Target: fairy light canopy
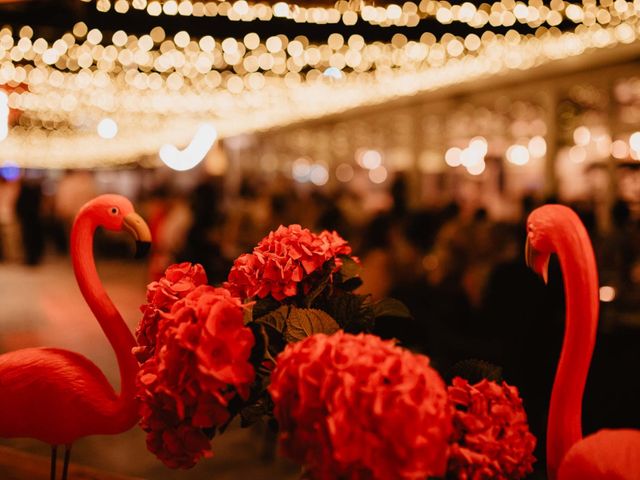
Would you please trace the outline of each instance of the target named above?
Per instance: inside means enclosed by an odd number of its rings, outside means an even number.
[[[138,163],[157,165],[162,146],[187,147],[203,124],[214,126],[218,138],[285,125],[511,71],[527,69],[594,50],[637,41],[640,1],[517,1],[448,3],[440,0],[401,2],[352,0],[285,3],[269,1],[126,0],[22,1],[0,2],[0,16],[6,24],[0,28],[0,84],[6,93],[8,108],[21,114],[13,119],[0,148],[0,162],[9,160],[28,167],[92,167]],[[104,132],[105,119],[109,119],[107,136]]]

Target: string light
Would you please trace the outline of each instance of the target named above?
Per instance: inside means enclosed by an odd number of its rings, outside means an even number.
[[[528,145],[528,150],[532,158],[542,158],[546,153],[547,149],[547,145],[545,139],[541,136],[534,136],[529,140]]]
[[[28,84],[28,89],[7,94],[7,106],[23,113],[3,143],[3,152],[22,166],[58,166],[119,164],[157,153],[163,144],[188,145],[200,124],[212,121],[220,137],[279,126],[459,83],[522,69],[635,40],[638,21],[637,7],[630,5],[622,14],[610,6],[582,5],[581,23],[568,32],[540,25],[534,33],[524,35],[512,29],[501,35],[486,30],[481,37],[473,33],[461,38],[447,33],[440,40],[425,32],[418,43],[398,34],[389,42],[366,42],[361,36],[333,34],[326,43],[313,43],[303,36],[291,38],[281,35],[263,38],[252,32],[241,39],[204,37],[195,39],[185,31],[169,37],[159,26],[139,37],[120,30],[109,35],[79,22],[72,31],[49,41],[37,37],[29,26],[15,33],[7,27],[0,30],[0,84]],[[106,142],[83,128],[108,116],[118,125],[118,137]],[[470,18],[471,10],[463,4],[459,9],[450,6],[451,17]],[[593,13],[607,10],[609,17],[590,22]],[[514,12],[514,18],[525,15],[522,7]],[[329,68],[341,75],[323,75]],[[429,6],[430,16],[438,12]],[[165,4],[157,3],[163,13]]]
[[[101,120],[97,126],[97,130],[98,134],[101,138],[107,139],[111,139],[116,136],[118,131],[118,127],[116,123],[113,119],[109,118],[104,118],[106,119]]]
[[[385,182],[387,178],[388,174],[387,169],[381,165],[376,168],[369,170],[368,175],[371,182],[376,184],[380,184]]]
[[[83,0],[94,3],[99,12],[113,11],[123,14],[133,11],[144,11],[151,16],[165,15],[169,16],[224,17],[232,21],[268,21],[274,18],[291,20],[298,23],[354,25],[358,20],[383,27],[415,27],[421,20],[432,19],[444,25],[459,22],[480,30],[488,24],[493,27],[511,27],[517,23],[536,28],[542,26],[555,27],[566,21],[589,26],[624,19],[640,10],[638,2],[629,3],[624,1],[606,2],[584,1],[580,4],[554,0],[546,4],[540,0],[495,2],[476,5],[468,1],[458,5],[442,0],[407,1],[402,3],[340,0],[332,7],[306,7],[304,2],[278,2],[273,4],[262,1],[250,2],[244,0],[212,2],[185,0]]]
[[[337,166],[335,171],[335,175],[338,181],[345,183],[349,182],[353,179],[354,175],[354,171],[352,166],[346,163],[342,163]]]
[[[509,162],[515,165],[524,165],[529,162],[530,158],[530,153],[526,146],[520,145],[512,145],[507,149],[506,153],[506,157]]]

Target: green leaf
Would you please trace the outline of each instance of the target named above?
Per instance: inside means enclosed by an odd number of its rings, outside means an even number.
[[[342,281],[345,282],[350,279],[359,276],[362,269],[361,265],[355,261],[352,257],[346,256],[340,256],[342,263],[339,271],[342,277]]]
[[[256,319],[255,322],[260,324],[267,325],[279,332],[282,333],[284,332],[289,311],[291,307],[287,305],[284,305],[277,309],[267,314]]]
[[[311,291],[308,292],[303,298],[303,303],[305,307],[310,308],[316,299],[326,288],[330,282],[335,263],[332,259],[323,265],[321,270],[314,272],[309,278],[309,283],[314,285]]]
[[[296,342],[314,334],[320,333],[331,334],[339,330],[340,328],[336,321],[329,315],[322,310],[314,309],[303,309],[292,307],[286,322],[286,327],[284,331],[285,340],[289,343]]]
[[[392,298],[386,298],[377,302],[376,302],[371,305],[375,318],[384,317],[389,317],[413,319],[413,317],[407,307],[401,302]]]
[[[281,303],[269,296],[264,298],[257,299],[254,304],[252,310],[253,319],[257,319],[266,315],[277,309],[281,306]]]
[[[334,295],[327,299],[325,311],[336,320],[339,325],[343,327],[354,320],[355,318],[359,317],[363,302],[367,298],[357,295],[343,293]]]
[[[353,277],[346,280],[340,284],[340,288],[348,292],[352,292],[362,285],[363,283],[362,279],[359,277]]]

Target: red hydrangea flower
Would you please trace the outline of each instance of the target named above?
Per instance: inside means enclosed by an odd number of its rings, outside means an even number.
[[[248,360],[255,341],[251,331],[243,325],[243,305],[225,289],[201,285],[174,304],[169,313],[163,313],[157,325],[157,341],[154,355],[143,364],[138,375],[138,396],[141,406],[141,426],[147,433],[147,447],[169,467],[191,468],[199,458],[211,456],[209,438],[202,429],[212,432],[229,420],[228,403],[238,395],[246,400],[256,373]]]
[[[453,423],[454,431],[451,444],[447,478],[463,480],[513,480],[523,478],[533,470],[532,466],[535,461],[533,454],[536,440],[529,430],[526,415],[517,388],[504,383],[500,384],[487,380],[471,385],[464,379],[456,377],[448,388],[449,400],[454,409]]]
[[[198,286],[207,284],[207,277],[202,265],[185,262],[172,265],[167,268],[164,275],[160,280],[150,283],[147,287],[146,303],[140,307],[143,316],[136,330],[136,338],[139,346],[132,350],[141,364],[152,356],[154,352],[159,320],[162,313],[169,312],[176,301],[186,296]]]
[[[342,263],[339,255],[350,255],[352,251],[348,243],[335,232],[324,231],[319,234],[315,234],[299,225],[295,224],[288,227],[281,226],[261,240],[251,254],[244,254],[236,259],[228,277],[228,287],[236,294],[243,298],[258,297],[263,298],[269,295],[279,301],[298,294],[298,285],[310,275],[321,269],[328,260],[335,260],[335,270],[339,269]]]
[[[364,334],[354,335],[339,332],[330,336],[317,334],[287,346],[277,359],[269,390],[274,402],[274,414],[280,426],[280,442],[285,455],[304,465],[312,479],[331,480],[339,478],[377,480],[400,479],[423,480],[430,476],[442,476],[446,470],[448,441],[451,431],[451,420],[444,383],[436,371],[432,369],[426,356],[414,354],[376,336]]]

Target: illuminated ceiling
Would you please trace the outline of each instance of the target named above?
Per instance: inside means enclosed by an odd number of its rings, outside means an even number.
[[[591,51],[636,42],[640,1],[522,2],[465,3],[454,5],[444,1],[426,0],[419,2],[301,2],[297,6],[279,2],[152,0],[28,1],[0,2],[0,20],[8,25],[0,30],[0,85],[5,85],[5,102],[18,116],[0,146],[0,160],[12,160],[23,166],[88,167],[134,163],[154,164],[163,144],[187,145],[204,122],[213,125],[221,137],[280,126],[508,72],[524,70]],[[96,127],[107,117],[118,126],[113,138],[100,138]]]

